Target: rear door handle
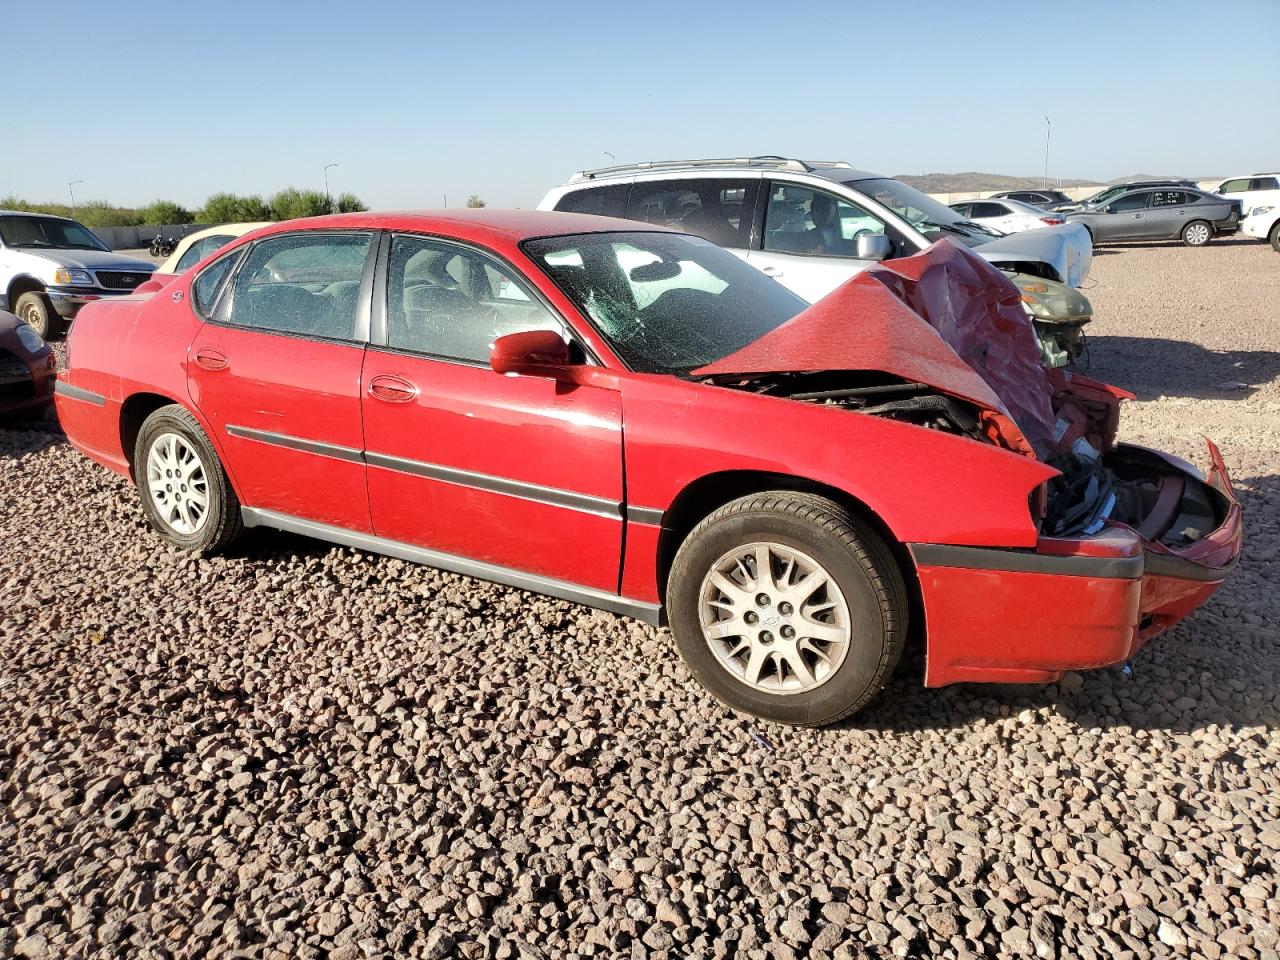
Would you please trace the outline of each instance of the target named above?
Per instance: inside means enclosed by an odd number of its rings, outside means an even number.
[[[226,368],[229,362],[227,356],[217,351],[205,348],[202,348],[195,353],[195,363],[202,368],[209,370],[222,370]]]
[[[418,394],[418,390],[414,384],[400,377],[388,375],[380,375],[372,378],[369,384],[368,391],[371,396],[382,401],[394,403],[403,403],[413,401]]]
[[[766,275],[772,277],[778,277],[783,276],[783,272],[780,268],[770,265],[762,267],[762,272]]]

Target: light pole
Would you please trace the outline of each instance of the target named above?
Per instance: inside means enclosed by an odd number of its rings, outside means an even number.
[[[328,170],[332,167],[340,166],[338,163],[330,163],[323,166],[326,203],[329,209],[329,212],[333,212],[332,203],[330,196],[328,176]]]
[[[1048,180],[1049,155],[1050,143],[1051,122],[1049,117],[1045,116],[1046,126],[1046,142],[1045,155],[1044,178],[1042,184],[1042,189],[1046,189]]]
[[[616,165],[616,157],[612,152],[608,151],[603,151],[605,155],[609,156],[611,161],[611,165]]]
[[[448,207],[447,200],[447,194],[443,194],[445,195],[442,195],[443,205],[444,209]]]
[[[73,188],[75,184],[83,183],[84,179],[76,179],[68,183],[68,187],[70,195],[72,213],[74,216],[76,205]]]

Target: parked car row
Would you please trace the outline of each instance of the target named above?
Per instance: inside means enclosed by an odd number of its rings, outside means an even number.
[[[668,226],[560,212],[450,210],[439,215],[354,214],[275,224],[234,240],[149,294],[89,303],[69,333],[70,366],[55,384],[58,415],[74,447],[138,485],[144,514],[160,537],[185,550],[222,550],[248,525],[283,529],[670,624],[676,646],[696,678],[730,707],[785,723],[830,723],[870,702],[896,666],[913,616],[925,643],[928,686],[964,681],[1047,682],[1070,670],[1121,661],[1200,605],[1227,577],[1242,546],[1240,510],[1216,447],[1206,474],[1172,456],[1115,441],[1122,390],[1041,364],[1020,301],[1006,276],[981,255],[988,237],[954,213],[865,174],[767,167],[727,184],[681,170],[584,177],[549,195],[548,204],[638,203]],[[863,262],[859,274],[814,305],[752,265],[752,255],[824,258],[853,250]],[[739,232],[734,253],[686,230],[697,222]],[[770,259],[785,274],[798,261]],[[926,229],[940,242],[917,248]]]

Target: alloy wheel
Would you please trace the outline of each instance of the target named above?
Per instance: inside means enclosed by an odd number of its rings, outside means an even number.
[[[176,533],[183,536],[193,535],[203,527],[209,516],[209,487],[204,465],[192,442],[177,433],[167,432],[156,436],[149,449],[147,460],[147,485],[153,503],[162,522]]]
[[[1209,238],[1209,230],[1207,226],[1203,224],[1193,224],[1186,230],[1186,238],[1191,245],[1201,245],[1207,242]]]
[[[851,642],[850,612],[844,596],[831,574],[807,553],[776,542],[753,542],[733,548],[713,564],[703,580],[699,597],[699,615],[702,633],[719,664],[739,681],[757,690],[776,695],[792,695],[814,690],[835,675],[847,656]]]

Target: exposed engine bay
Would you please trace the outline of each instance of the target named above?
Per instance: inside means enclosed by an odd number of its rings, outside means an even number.
[[[1189,545],[1221,524],[1226,508],[1224,498],[1203,480],[1187,474],[1190,465],[1182,466],[1150,450],[1114,444],[1114,407],[1086,391],[1059,406],[1061,437],[1067,445],[1045,459],[1062,474],[1050,481],[1039,506],[1042,534],[1057,537],[1091,535],[1114,523],[1126,524],[1147,539],[1175,548]],[[943,393],[928,385],[877,373],[845,372],[771,374],[721,383],[778,397],[833,406],[990,442],[999,442],[984,432],[981,412],[974,404]]]

